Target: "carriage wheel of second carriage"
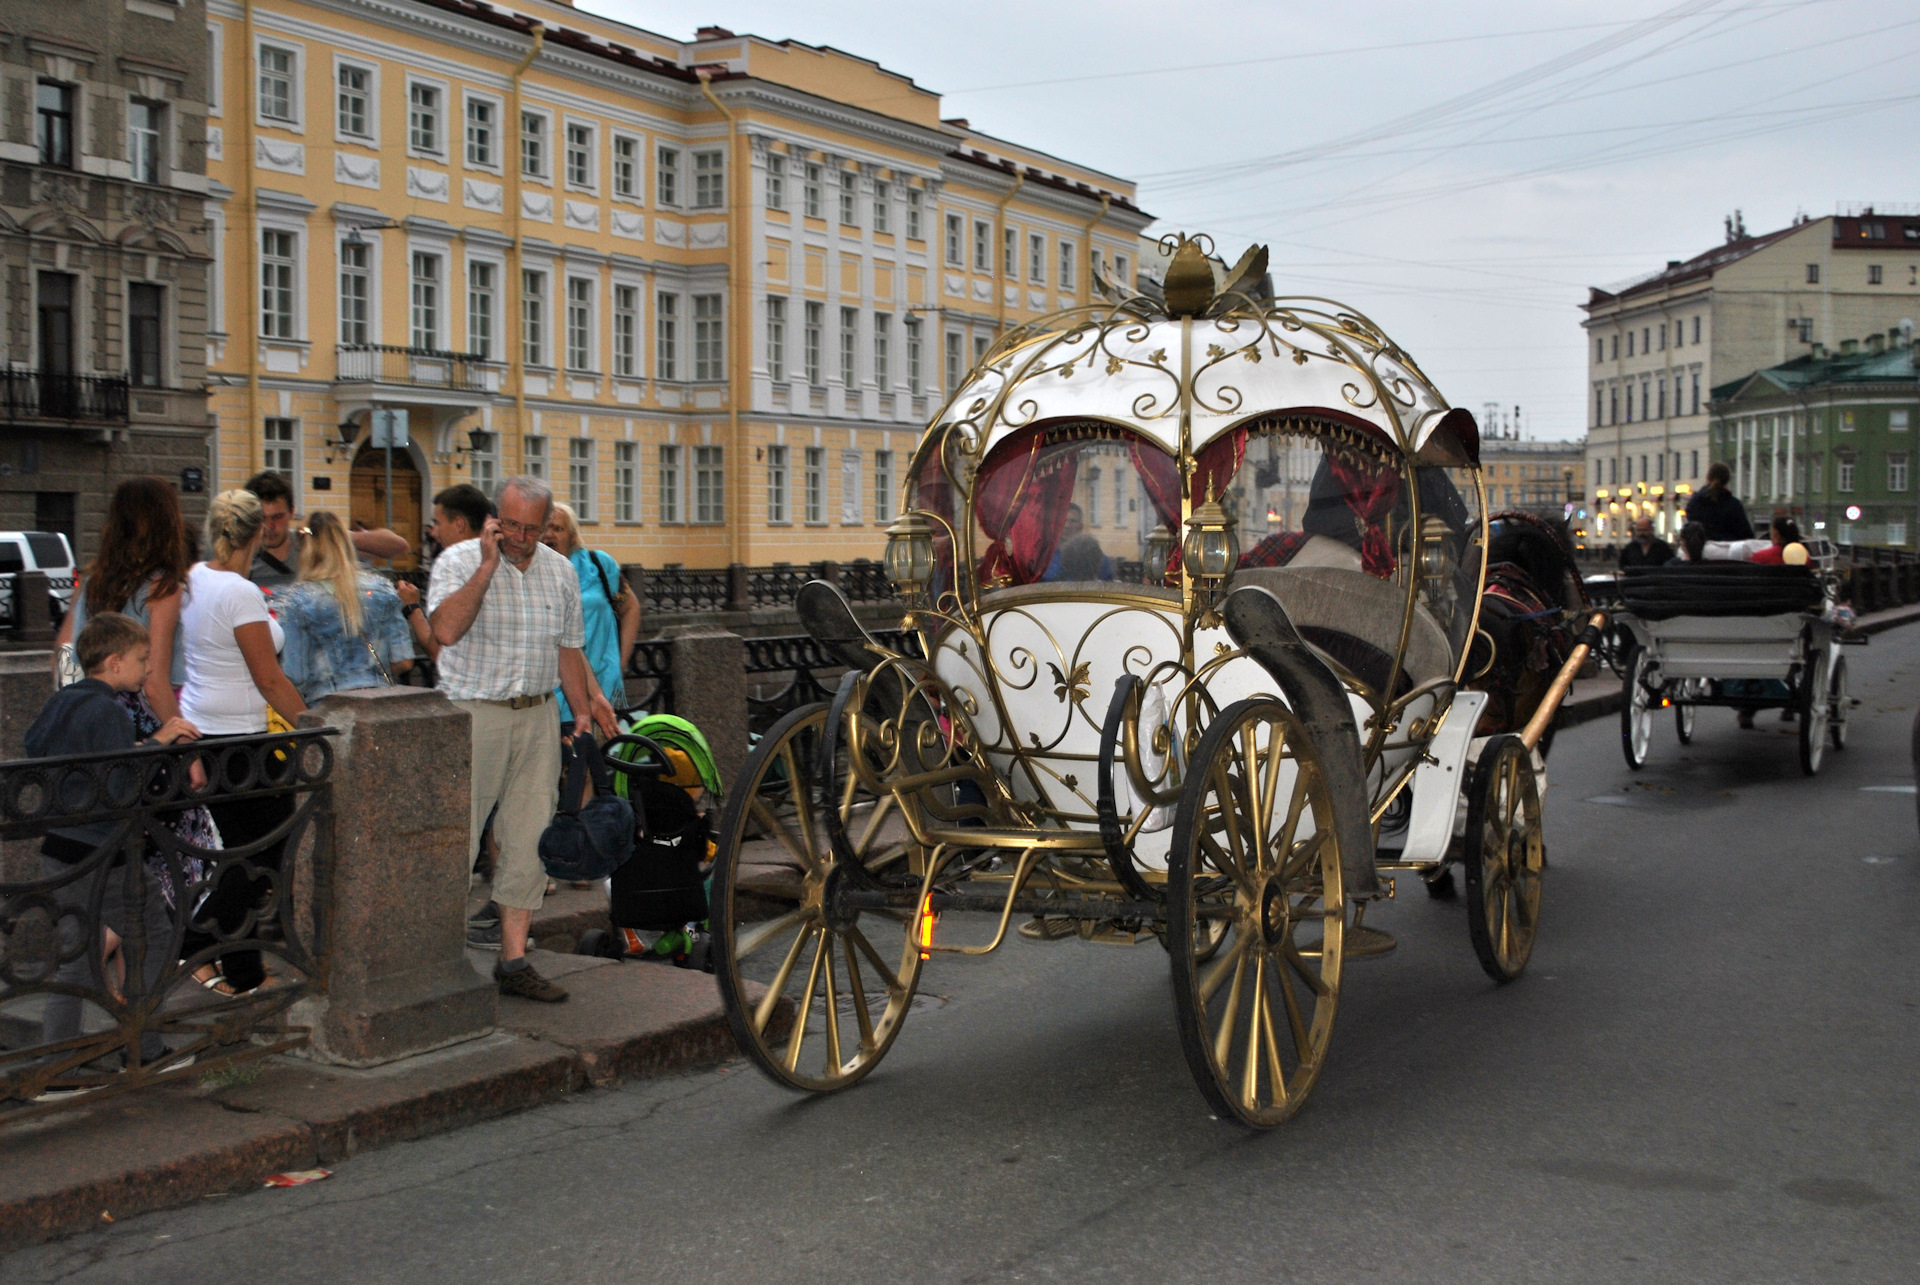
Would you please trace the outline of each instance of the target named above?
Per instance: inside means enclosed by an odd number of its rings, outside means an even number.
[[[1649,752],[1653,721],[1653,700],[1643,681],[1650,664],[1647,653],[1643,648],[1634,648],[1623,681],[1623,697],[1620,714],[1623,753],[1630,768],[1637,770],[1644,766]]]
[[[1836,751],[1843,751],[1847,746],[1848,722],[1851,706],[1846,658],[1840,657],[1834,663],[1833,672],[1829,687],[1830,694],[1828,730],[1831,746]]]
[[[1695,717],[1695,709],[1691,704],[1676,703],[1674,707],[1677,738],[1682,745],[1690,744],[1693,736]]]
[[[1824,646],[1812,649],[1812,662],[1804,679],[1799,704],[1800,761],[1804,775],[1812,776],[1818,773],[1823,762],[1828,739],[1830,713],[1829,656]]]
[[[774,1081],[792,1089],[822,1093],[850,1086],[868,1074],[891,1047],[914,995],[921,965],[909,911],[849,909],[839,897],[846,873],[838,873],[815,785],[815,767],[829,711],[825,704],[798,709],[779,721],[757,745],[728,796],[719,831],[710,897],[715,972],[729,1024],[743,1053]],[[835,771],[840,787],[829,804],[839,809],[848,842],[869,871],[884,874],[904,870],[905,841],[892,803],[863,790],[847,770]]]
[[[1518,735],[1504,735],[1491,740],[1481,753],[1470,788],[1464,852],[1469,928],[1475,951],[1489,977],[1503,983],[1518,978],[1528,962],[1535,939],[1545,861],[1541,801],[1530,752]]]
[[[1216,1111],[1257,1127],[1276,1126],[1299,1110],[1323,1066],[1336,1010],[1343,955],[1345,905],[1332,796],[1320,757],[1298,718],[1277,700],[1257,698],[1230,705],[1210,724],[1190,758],[1191,771],[1177,810],[1168,865],[1168,936],[1181,1045],[1202,1093]],[[1214,919],[1228,925],[1224,934],[1207,929]]]

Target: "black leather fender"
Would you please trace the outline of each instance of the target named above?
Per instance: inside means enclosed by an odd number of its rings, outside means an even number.
[[[1310,735],[1326,771],[1348,895],[1366,900],[1379,894],[1362,746],[1345,687],[1303,639],[1277,598],[1265,589],[1248,585],[1229,594],[1220,610],[1232,639],[1267,670]]]

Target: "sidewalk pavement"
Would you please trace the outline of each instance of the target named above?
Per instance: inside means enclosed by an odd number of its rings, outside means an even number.
[[[480,1039],[369,1070],[337,1069],[286,1056],[251,1065],[259,1070],[189,1079],[0,1129],[0,1251],[212,1194],[252,1188],[272,1173],[332,1164],[359,1151],[436,1133],[627,1079],[717,1064],[735,1053],[711,976],[660,964],[617,962],[569,954],[586,929],[607,926],[605,893],[561,888],[534,919],[535,966],[570,989],[570,1002],[551,1006],[502,997],[496,1032]],[[1555,723],[1559,728],[1610,716],[1619,710],[1622,687],[1617,676],[1604,672],[1575,683]],[[1862,617],[1858,629],[1867,634],[1920,620],[1920,604]],[[477,970],[490,972],[495,955],[469,951]]]

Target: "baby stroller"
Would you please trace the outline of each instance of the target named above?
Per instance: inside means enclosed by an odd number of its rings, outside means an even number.
[[[670,715],[650,715],[631,720],[607,747],[607,764],[614,772],[614,792],[633,803],[635,822],[633,856],[610,875],[610,930],[589,930],[581,939],[576,953],[616,959],[646,960],[711,971],[706,920],[708,916],[707,884],[712,855],[707,809],[719,794],[720,781],[706,739],[691,722]]]

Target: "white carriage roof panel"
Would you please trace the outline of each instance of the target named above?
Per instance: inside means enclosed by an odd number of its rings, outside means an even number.
[[[1281,302],[1274,304],[1262,320],[1246,315],[1192,322],[1190,364],[1195,376],[1191,440],[1195,451],[1238,424],[1262,414],[1323,410],[1371,425],[1404,450],[1417,453],[1432,437],[1449,408],[1434,388],[1380,336],[1332,323],[1336,313],[1317,300],[1310,318]],[[962,388],[934,427],[971,421],[987,428],[987,451],[1010,434],[1042,420],[1093,418],[1129,426],[1177,453],[1180,436],[1181,323],[1177,320],[1117,321],[1052,333],[1006,353]],[[1454,410],[1449,426],[1456,435],[1471,418]],[[982,418],[997,406],[991,425]]]

